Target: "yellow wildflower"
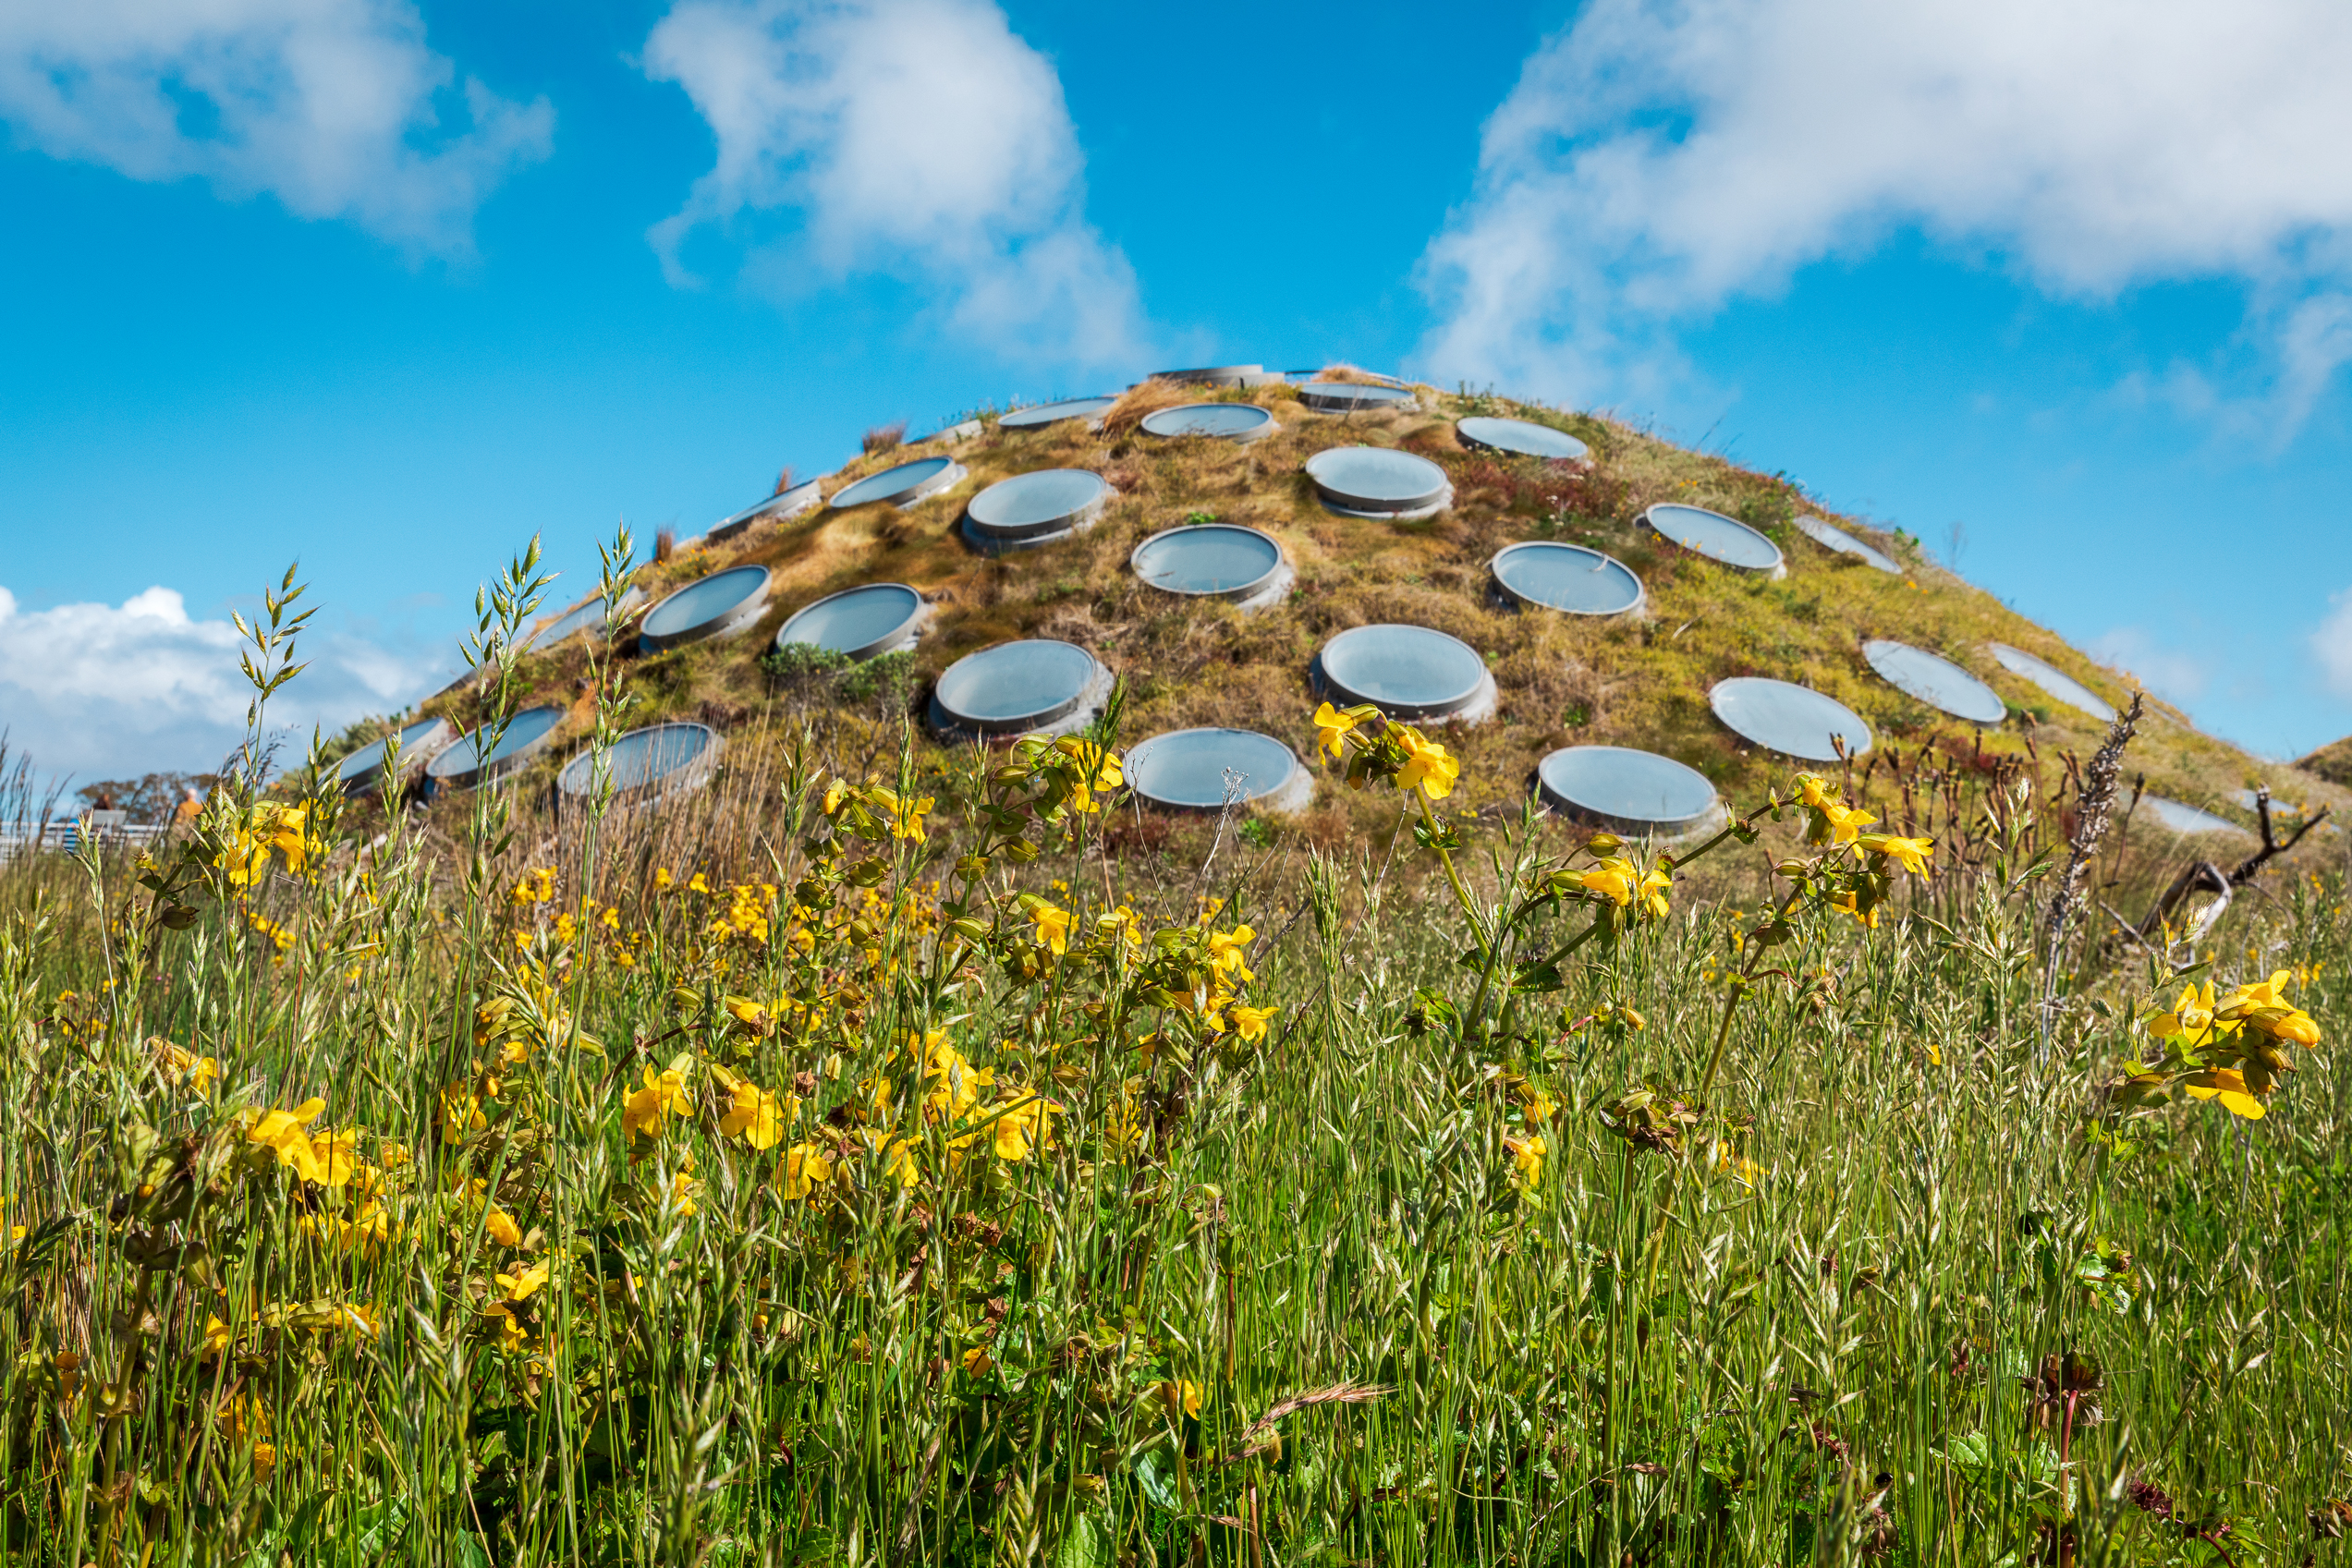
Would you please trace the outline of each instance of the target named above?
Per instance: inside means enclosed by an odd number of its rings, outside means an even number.
[[[280,1164],[293,1169],[309,1179],[320,1179],[321,1167],[304,1129],[324,1111],[324,1100],[314,1098],[291,1110],[271,1110],[262,1114],[248,1129],[248,1141],[268,1147],[274,1151]]]
[[[1892,859],[1911,874],[1924,876],[1928,873],[1927,857],[1933,853],[1934,844],[1932,838],[1902,836],[1884,833],[1864,833],[1857,836],[1855,842],[1860,849],[1883,860]]]
[[[1505,1143],[1513,1159],[1512,1183],[1522,1190],[1532,1191],[1539,1186],[1548,1150],[1546,1141],[1540,1134],[1523,1137],[1505,1136]]]
[[[1408,792],[1419,787],[1427,798],[1433,801],[1449,796],[1460,772],[1460,763],[1439,743],[1429,741],[1409,726],[1392,723],[1390,734],[1407,752],[1407,760],[1395,777],[1398,789]]]
[[[661,1136],[665,1117],[688,1115],[690,1109],[685,1092],[686,1076],[678,1065],[658,1071],[649,1064],[644,1070],[642,1086],[629,1095],[624,1105],[623,1124],[625,1135],[631,1138]]]
[[[1622,857],[1608,857],[1573,879],[1590,891],[1603,895],[1621,908],[1629,906],[1641,881],[1632,862]]]
[[[2241,1072],[2236,1069],[2212,1069],[2182,1081],[2191,1097],[2202,1100],[2218,1098],[2223,1106],[2236,1115],[2248,1120],[2260,1119],[2265,1114],[2264,1107],[2248,1089]]]
[[[493,1206],[486,1213],[484,1222],[486,1233],[499,1245],[509,1248],[520,1246],[523,1234],[516,1221],[510,1214]]]
[[[1189,1380],[1169,1380],[1160,1384],[1157,1392],[1163,1409],[1170,1418],[1184,1417],[1198,1418],[1200,1412],[1200,1390],[1197,1384]]]
[[[1069,911],[1041,901],[1030,912],[1037,943],[1048,948],[1058,956],[1066,954],[1071,921]]]
[[[518,1303],[527,1300],[545,1284],[549,1276],[549,1266],[544,1261],[514,1268],[513,1271],[498,1271],[494,1277],[495,1282],[504,1294],[504,1300]]]
[[[795,1144],[787,1152],[783,1168],[783,1196],[789,1200],[808,1197],[818,1185],[830,1182],[834,1174],[834,1168],[825,1147],[812,1142]]]
[[[1352,711],[1344,711],[1334,709],[1327,699],[1320,705],[1313,719],[1318,734],[1318,746],[1333,761],[1341,759],[1345,753],[1345,736],[1361,722],[1361,715]]]
[[[1255,1008],[1236,1003],[1226,1009],[1227,1026],[1243,1041],[1255,1041],[1264,1039],[1268,1020],[1280,1010],[1278,1005]]]
[[[779,1142],[788,1116],[777,1095],[749,1081],[713,1068],[731,1095],[731,1105],[721,1120],[720,1128],[725,1136],[742,1136],[753,1149],[764,1150]],[[798,1110],[797,1098],[792,1100],[792,1112]]]

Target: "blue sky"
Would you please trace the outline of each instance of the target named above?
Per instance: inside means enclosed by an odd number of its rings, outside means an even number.
[[[2222,14],[2178,0],[2080,0],[2060,15],[2020,0],[1887,7],[1861,0],[1597,0],[1434,16],[1426,6],[1204,7],[1176,14],[1017,0],[444,5],[401,0],[90,0],[0,17],[0,719],[43,765],[88,776],[211,761],[243,719],[227,616],[298,555],[323,609],[286,717],[331,722],[399,707],[445,679],[476,584],[537,531],[577,591],[615,520],[692,532],[765,492],[780,466],[828,470],[871,424],[1117,385],[1171,361],[1359,362],[1611,410],[1804,481],[1834,505],[1911,529],[1977,581],[2187,707],[2204,726],[2267,755],[2291,755],[2352,730],[2352,443],[2344,364],[2352,355],[2352,18],[2322,0],[2261,0]]]

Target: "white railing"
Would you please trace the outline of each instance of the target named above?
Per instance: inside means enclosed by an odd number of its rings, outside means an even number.
[[[0,862],[31,851],[71,852],[79,846],[85,828],[85,818],[63,817],[43,821],[32,820],[0,821]],[[86,820],[87,831],[104,847],[141,848],[163,836],[168,830],[162,825],[128,822],[123,812],[91,812]]]

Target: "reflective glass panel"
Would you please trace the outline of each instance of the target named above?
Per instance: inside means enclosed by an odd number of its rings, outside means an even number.
[[[1227,802],[1228,772],[1232,773],[1233,798],[1241,802],[1275,791],[1287,782],[1298,766],[1293,752],[1278,739],[1256,732],[1224,728],[1200,728],[1160,735],[1135,747],[1125,760],[1127,784],[1148,799],[1175,806],[1213,808]]]
[[[387,739],[372,743],[355,751],[345,758],[338,770],[338,778],[347,781],[377,770],[382,766],[388,743]],[[403,727],[399,732],[400,749],[405,756],[413,754],[413,748],[442,726],[445,721],[436,717],[418,720]]]
[[[1413,454],[1372,446],[1347,446],[1319,452],[1305,464],[1306,471],[1322,493],[1342,504],[1367,510],[1409,510],[1439,501],[1448,491],[1447,476],[1437,464]]]
[[[1875,639],[1864,644],[1865,658],[1879,675],[1906,694],[1942,711],[1981,724],[1998,723],[2005,717],[2006,709],[1997,693],[1962,667],[1937,655],[1898,642]]]
[[[875,502],[894,500],[940,477],[956,464],[952,456],[939,456],[898,465],[847,486],[831,499],[833,508],[846,508]]]
[[[1710,693],[1711,705],[1723,723],[1751,742],[1785,755],[1810,760],[1835,761],[1837,755],[1831,737],[1842,735],[1849,755],[1868,751],[1872,742],[1869,726],[1850,710],[1827,696],[1793,683],[1757,677],[1737,677],[1719,683]]]
[[[1645,515],[1650,526],[1667,539],[1698,554],[1740,568],[1768,571],[1783,562],[1779,549],[1769,538],[1735,519],[1704,509],[1676,504],[1653,504]]]
[[[615,790],[624,792],[653,784],[691,768],[711,747],[715,734],[704,725],[689,723],[664,723],[636,730],[618,738],[608,754],[612,783]],[[567,765],[560,783],[567,791],[584,794],[593,783],[593,752],[584,753]]]
[[[2151,795],[2143,795],[2139,805],[2151,812],[2163,826],[2179,834],[2197,834],[2226,833],[2250,835],[2250,831],[2236,823],[2184,803]]]
[[[1386,407],[1412,401],[1413,394],[1409,389],[1360,383],[1310,382],[1298,388],[1301,400],[1310,406],[1341,406],[1363,408]]]
[[[2022,650],[1997,642],[1988,645],[1997,662],[2009,671],[2033,684],[2052,697],[2104,722],[2113,723],[2116,711],[2086,687],[2048,663]]]
[[[1040,639],[1006,643],[969,655],[948,667],[935,691],[941,706],[956,718],[979,723],[1013,723],[1076,703],[1096,678],[1100,666],[1088,651],[1066,642]]]
[[[1464,702],[1479,690],[1486,675],[1486,665],[1477,651],[1456,638],[1433,629],[1402,625],[1377,625],[1353,628],[1332,638],[1321,651],[1325,679],[1351,701],[1432,710]]]
[[[479,749],[488,738],[481,730],[463,736],[439,754],[427,769],[431,777],[444,778],[485,768],[511,759],[544,740],[562,720],[563,709],[548,706],[528,709],[513,716],[497,746],[483,756]]]
[[[1172,530],[1147,541],[1134,553],[1133,565],[1144,582],[1158,589],[1183,593],[1217,593],[1239,590],[1260,581],[1280,566],[1282,556],[1276,541],[1257,530],[1231,525],[1200,525]]]
[[[1534,541],[1510,546],[1496,556],[1493,568],[1498,580],[1516,596],[1539,605],[1573,614],[1615,614],[1629,610],[1640,602],[1643,589],[1638,577],[1627,567],[1607,555],[1581,547],[1546,541]]]
[[[1066,400],[1015,410],[1001,417],[999,426],[1011,429],[1029,429],[1047,425],[1063,419],[1091,417],[1112,407],[1117,399],[1111,396],[1091,396]]]
[[[1462,437],[1478,445],[1515,454],[1554,459],[1582,459],[1590,454],[1588,444],[1562,431],[1529,421],[1505,418],[1472,417],[1457,420],[1457,431]]]
[[[793,644],[809,644],[840,653],[853,653],[881,642],[899,632],[922,606],[920,595],[912,588],[897,584],[873,584],[845,590],[810,605],[787,619],[774,640],[779,648]]]
[[[1896,562],[1872,546],[1819,517],[1805,516],[1796,519],[1796,527],[1817,542],[1834,551],[1857,556],[1881,571],[1899,574],[1902,568]]]
[[[1604,746],[1578,746],[1554,751],[1542,760],[1537,770],[1542,784],[1554,796],[1574,807],[1608,818],[1665,825],[1682,824],[1704,817],[1716,804],[1716,789],[1701,773],[1672,759],[1641,750]]]
[[[1149,433],[1162,437],[1196,436],[1236,438],[1261,432],[1273,425],[1273,417],[1267,410],[1247,404],[1197,404],[1157,411],[1145,417],[1140,425]]]
[[[1104,500],[1110,490],[1102,475],[1084,469],[1051,468],[1018,475],[987,487],[972,499],[967,509],[974,523],[984,529],[1004,530],[1038,529],[1070,518]]]
[[[745,566],[718,573],[688,586],[663,602],[648,614],[641,628],[644,633],[656,638],[671,637],[722,619],[764,586],[768,575],[765,567]]]

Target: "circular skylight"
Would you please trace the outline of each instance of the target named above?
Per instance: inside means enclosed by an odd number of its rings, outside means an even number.
[[[2196,835],[2224,833],[2251,837],[2250,831],[2236,823],[2186,804],[2152,795],[2142,795],[2139,805],[2152,813],[2161,824],[2176,834]]]
[[[1839,758],[1832,737],[1842,735],[1848,756],[1867,752],[1872,744],[1871,730],[1859,716],[1831,698],[1794,683],[1758,677],[1735,677],[1717,684],[1710,693],[1710,703],[1718,718],[1734,732],[1764,748],[1801,760],[1832,761]]]
[[[1583,547],[1547,541],[1529,541],[1508,546],[1494,557],[1491,569],[1505,594],[1517,603],[1578,614],[1615,615],[1638,608],[1644,597],[1642,583],[1629,569],[1609,556]]]
[[[1452,492],[1444,470],[1425,457],[1387,448],[1361,445],[1333,448],[1314,455],[1304,467],[1326,506],[1344,514],[1392,518],[1425,517],[1451,503]]]
[[[1296,809],[1311,797],[1313,781],[1288,747],[1274,737],[1245,729],[1196,728],[1158,735],[1133,748],[1124,760],[1126,784],[1155,806],[1210,811],[1232,805],[1263,804],[1277,809]]]
[[[1111,675],[1092,654],[1076,645],[1055,640],[1036,639],[1005,643],[970,654],[950,665],[938,680],[932,701],[932,723],[944,731],[1000,734],[1080,727],[1110,688]]]
[[[1862,645],[1866,660],[1881,676],[1907,695],[1944,712],[1980,724],[1999,723],[2006,717],[2005,704],[1992,689],[1959,665],[1932,653],[1893,640],[1871,640]]]
[[[1587,444],[1575,437],[1552,427],[1520,419],[1491,417],[1468,417],[1456,421],[1456,434],[1468,446],[1557,460],[1581,460],[1590,456]]]
[[[2048,695],[2102,722],[2112,723],[2117,714],[2112,707],[2085,686],[2043,661],[2013,647],[1996,642],[1987,645],[1996,661],[2012,673],[2038,687]]]
[[[787,520],[815,508],[823,500],[821,480],[810,480],[777,492],[713,526],[709,534],[712,539],[725,539],[742,531],[754,522],[766,518]]]
[[[1090,418],[1103,413],[1117,402],[1115,396],[1103,395],[1074,398],[1013,410],[1003,415],[998,421],[1001,428],[1018,430],[1041,428],[1066,419]]]
[[[454,788],[469,788],[500,779],[520,770],[551,744],[565,711],[553,705],[527,709],[512,716],[494,747],[489,747],[490,736],[481,729],[463,736],[441,751],[427,766],[427,775],[435,784]]]
[[[1902,570],[1899,564],[1874,547],[1822,519],[1809,515],[1797,517],[1795,526],[1810,538],[1832,551],[1855,556],[1883,572],[1899,574]]]
[[[766,566],[750,565],[724,570],[682,588],[657,603],[646,615],[640,626],[640,648],[648,653],[741,631],[758,618],[765,607],[770,574]]]
[[[809,645],[859,660],[913,646],[927,616],[927,607],[920,592],[904,584],[878,583],[850,589],[814,602],[788,618],[777,633],[774,646]]]
[[[445,718],[432,717],[415,721],[399,730],[397,769],[404,776],[422,765],[455,738],[455,730]],[[341,787],[349,794],[362,794],[379,787],[390,736],[357,749],[341,760],[336,775]]]
[[[1745,524],[1710,510],[1676,504],[1663,504],[1651,506],[1643,515],[1643,521],[1662,537],[1701,556],[1738,569],[1782,575],[1785,567],[1781,551],[1769,538]]]
[[[1669,758],[1643,750],[1590,744],[1554,750],[1541,760],[1537,770],[1540,791],[1554,807],[1601,826],[1642,833],[1678,833],[1705,822],[1714,811],[1718,794],[1711,782],[1697,771]]]
[[[1201,437],[1248,443],[1261,439],[1279,429],[1270,412],[1254,405],[1237,403],[1189,404],[1148,414],[1140,422],[1143,432],[1158,437]]]
[[[1250,364],[1195,368],[1154,372],[1152,379],[1190,384],[1228,385],[1251,384],[1267,377],[1262,365]]]
[[[1318,655],[1317,672],[1333,702],[1342,707],[1370,702],[1397,719],[1457,718],[1473,723],[1491,715],[1495,703],[1495,683],[1481,656],[1466,643],[1437,630],[1414,626],[1387,624],[1355,627],[1330,639]]]
[[[1298,388],[1300,404],[1310,408],[1325,412],[1353,412],[1413,407],[1414,395],[1408,388],[1347,383],[1308,382]]]
[[[1187,525],[1159,532],[1140,543],[1131,554],[1131,566],[1147,585],[1172,593],[1233,600],[1249,607],[1278,596],[1292,577],[1279,545],[1271,536],[1254,529],[1227,524]]]
[[[965,477],[966,470],[950,456],[936,456],[901,464],[849,484],[833,496],[830,504],[837,510],[877,503],[888,503],[901,507],[951,486]]]
[[[606,754],[614,796],[655,796],[697,785],[708,777],[723,748],[721,737],[710,726],[693,723],[664,723],[632,731],[619,737]],[[592,748],[573,758],[560,772],[556,782],[563,796],[577,800],[588,799],[595,791],[596,756]]]
[[[983,548],[1023,548],[1052,542],[1091,526],[1114,492],[1099,473],[1082,469],[1048,468],[1018,475],[994,483],[973,497],[967,507],[965,535]]]
[[[521,651],[551,649],[584,631],[601,631],[604,620],[605,607],[601,596],[577,607],[525,636],[519,647]],[[647,597],[641,590],[632,586],[624,591],[619,607],[623,617]]]

